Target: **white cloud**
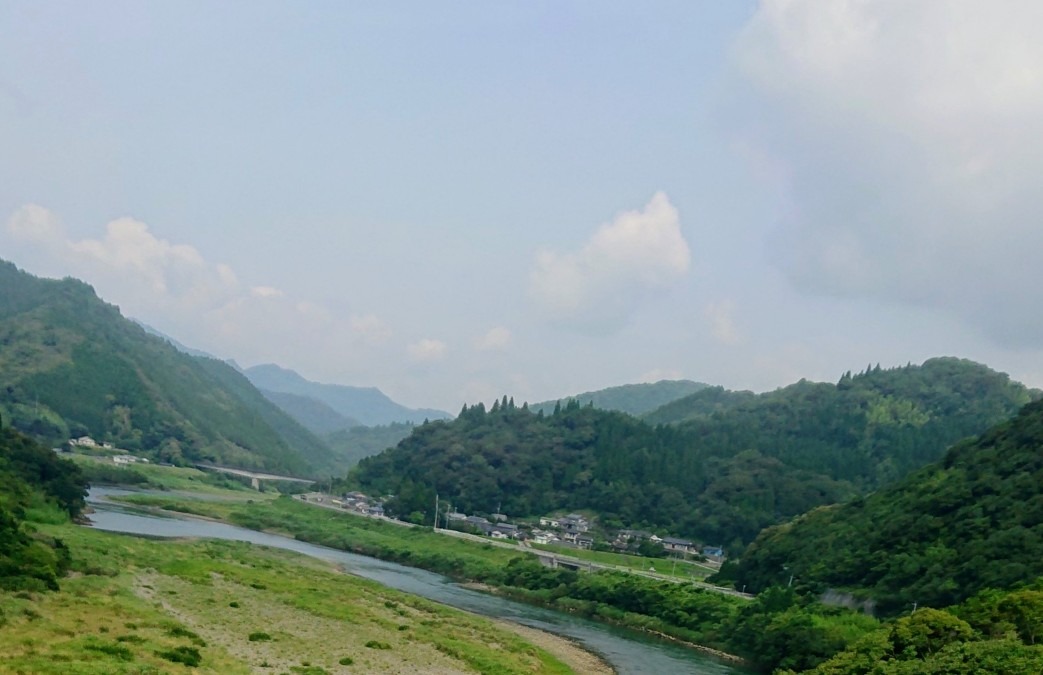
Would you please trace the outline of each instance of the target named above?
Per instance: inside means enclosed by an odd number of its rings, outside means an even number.
[[[709,321],[712,335],[719,343],[727,345],[735,345],[741,341],[741,336],[735,324],[734,315],[734,303],[728,300],[711,303],[705,307],[704,314]]]
[[[497,326],[492,328],[484,334],[478,337],[475,341],[475,348],[481,351],[496,351],[505,349],[510,344],[511,338],[511,334],[509,330],[502,326]]]
[[[233,272],[225,265],[208,264],[194,247],[183,244],[175,244],[152,234],[145,223],[128,217],[116,219],[107,224],[102,239],[70,239],[60,220],[46,208],[31,204],[20,208],[8,219],[7,232],[13,239],[39,248],[68,274],[87,278],[103,290],[118,289],[121,301],[133,305],[146,305],[158,299],[186,310],[211,308],[228,301],[238,290],[238,283]]]
[[[445,343],[435,339],[425,338],[407,346],[407,353],[412,361],[419,363],[428,363],[440,360],[446,355],[447,347]]]
[[[690,265],[689,247],[681,231],[678,213],[664,193],[657,192],[643,210],[625,212],[600,227],[578,252],[561,254],[551,251],[539,252],[530,275],[530,295],[553,320],[565,324],[595,330],[612,330],[621,327],[649,293],[667,288],[687,273]]]
[[[58,274],[79,277],[94,285],[102,299],[119,304],[125,315],[134,316],[177,337],[180,341],[222,355],[230,355],[245,363],[278,361],[287,365],[287,355],[316,369],[332,363],[340,363],[345,371],[368,368],[374,351],[391,337],[391,329],[375,314],[340,316],[319,303],[292,297],[282,290],[269,285],[244,286],[229,265],[209,263],[197,249],[184,243],[173,243],[153,234],[145,223],[131,218],[121,218],[108,223],[101,238],[72,239],[56,215],[39,205],[25,205],[8,218],[6,233],[9,241],[27,248],[26,255],[43,261],[46,268],[58,270]]]
[[[798,287],[815,292],[876,297],[946,309],[1006,344],[1043,344],[1043,315],[1028,309],[1043,304],[1043,267],[1036,261],[1043,244],[1043,44],[1037,29],[1043,22],[1043,4],[1031,0],[988,3],[952,0],[921,0],[917,2],[818,2],[814,0],[764,0],[735,45],[735,58],[746,80],[753,84],[755,100],[742,102],[745,109],[759,111],[744,140],[783,165],[789,193],[776,247],[780,263]]]
[[[275,298],[284,297],[284,293],[278,289],[268,286],[256,286],[251,289],[251,293],[254,297],[265,298]]]

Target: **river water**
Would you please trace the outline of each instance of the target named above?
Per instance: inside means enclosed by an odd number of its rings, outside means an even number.
[[[304,542],[282,536],[260,532],[218,522],[172,516],[161,517],[105,500],[106,496],[132,493],[124,490],[97,487],[91,490],[88,500],[95,511],[90,517],[96,529],[155,537],[200,537],[242,541],[293,551],[335,563],[347,572],[376,581],[387,586],[485,616],[511,621],[570,638],[591,651],[598,653],[622,675],[637,674],[669,675],[687,673],[698,675],[738,674],[742,671],[701,653],[631,631],[464,588],[443,576],[422,570]]]

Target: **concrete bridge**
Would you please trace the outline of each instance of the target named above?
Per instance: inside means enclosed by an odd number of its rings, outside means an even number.
[[[262,480],[273,481],[279,481],[294,482],[311,485],[317,481],[309,479],[271,474],[215,465],[198,463],[193,465],[200,470],[217,472],[222,473],[250,478],[252,487],[256,490],[260,490],[260,484]]]

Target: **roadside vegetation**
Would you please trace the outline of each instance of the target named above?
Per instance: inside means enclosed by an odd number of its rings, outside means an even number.
[[[658,574],[684,580],[702,580],[717,571],[713,568],[687,560],[673,557],[649,557],[611,551],[601,551],[569,547],[556,546],[549,544],[531,544],[533,549],[564,555],[599,564],[619,567],[637,571],[653,570]]]

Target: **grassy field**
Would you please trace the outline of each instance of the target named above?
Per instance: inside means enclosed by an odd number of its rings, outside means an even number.
[[[94,484],[118,484],[153,489],[185,492],[200,496],[219,497],[233,499],[251,498],[256,499],[273,499],[279,495],[278,491],[258,492],[250,487],[247,481],[223,474],[208,472],[189,467],[177,467],[143,463],[117,466],[112,463],[111,458],[81,454],[64,455],[79,465]]]
[[[121,497],[120,501],[220,519],[251,529],[278,532],[305,541],[372,556],[442,573],[457,579],[482,580],[494,576],[513,559],[527,554],[514,550],[459,539],[435,533],[427,528],[412,528],[337,510],[306,504],[289,497],[266,501],[243,499],[206,500],[164,495],[133,495]]]
[[[701,580],[716,571],[712,569],[689,561],[669,558],[652,558],[634,555],[611,552],[589,550],[549,545],[533,544],[533,548],[545,551],[573,557],[586,561],[640,571],[647,571],[652,567],[659,575],[670,576],[687,580],[693,579]]]
[[[328,564],[288,552],[223,541],[155,541],[101,532],[70,525],[40,525],[42,529],[65,540],[74,554],[74,570],[57,593],[0,593],[0,672],[84,674],[194,672],[205,673],[339,673],[362,672],[411,673],[572,673],[562,661],[514,633],[487,620],[333,570]]]

